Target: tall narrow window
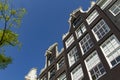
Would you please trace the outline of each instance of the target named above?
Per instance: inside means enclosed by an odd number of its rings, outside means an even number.
[[[98,25],[94,25],[96,26],[92,29],[92,31],[97,41],[103,38],[110,30],[108,26],[103,19],[101,21],[96,24]]]
[[[55,75],[55,68],[49,71],[49,79],[52,80],[53,80],[53,78]]]
[[[68,54],[69,66],[71,66],[76,62],[79,60],[79,56],[77,52],[77,48],[75,46]]]
[[[114,4],[113,5],[109,10],[114,16],[118,15],[120,12],[120,0],[119,0]]]
[[[87,18],[86,20],[89,25],[99,16],[99,12],[98,14],[97,10],[94,10]]]
[[[118,64],[119,62],[120,64],[120,43],[117,38],[113,35],[110,37],[100,46],[105,56],[108,61],[108,62],[110,65],[110,67],[112,67]]]
[[[57,64],[57,69],[60,69],[64,64],[64,58],[62,58]]]
[[[80,47],[82,51],[83,55],[84,54],[89,50],[90,50],[91,47],[92,49],[93,45],[94,45],[92,40],[91,39],[89,34],[87,34],[80,42]]]
[[[45,76],[43,77],[41,77],[43,78],[39,80],[47,80],[46,76]]]
[[[72,80],[82,80],[84,76],[83,71],[81,65],[79,65],[74,69],[72,70],[71,75]]]
[[[84,24],[81,24],[77,29],[75,32],[77,37],[78,38],[82,36],[82,35],[86,30],[86,28]]]
[[[65,42],[66,48],[67,48],[74,42],[74,38],[72,34]]]
[[[92,80],[96,80],[102,76],[105,72],[105,70],[102,64],[98,55],[96,51],[93,52],[93,53],[88,56],[85,60],[86,65],[88,70],[89,76],[90,74],[90,79]]]
[[[48,60],[48,65],[51,65],[54,61],[54,59],[51,55]]]

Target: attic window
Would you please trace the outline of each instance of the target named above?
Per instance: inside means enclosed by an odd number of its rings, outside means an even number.
[[[81,22],[82,18],[80,16],[74,20],[73,23],[74,28],[75,27],[79,26],[79,25]]]
[[[54,58],[51,56],[49,56],[48,61],[48,65],[50,65],[54,62]]]

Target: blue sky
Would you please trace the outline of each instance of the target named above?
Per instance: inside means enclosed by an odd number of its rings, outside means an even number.
[[[21,50],[19,50],[15,47],[10,47],[6,48],[6,52],[5,52],[8,56],[12,56],[13,60],[13,63],[8,66],[9,67],[4,70],[0,70],[0,80],[24,80],[24,76],[27,75],[28,71],[32,68],[34,67],[38,68],[38,75],[39,73],[41,68],[43,68],[45,63],[45,55],[44,57],[45,52],[49,46],[56,42],[58,42],[59,51],[61,49],[63,45],[62,40],[62,36],[69,30],[69,26],[68,21],[70,13],[77,8],[81,6],[82,6],[85,11],[90,5],[90,0],[13,0],[14,2],[15,7],[24,7],[27,9],[27,13],[24,18],[20,29],[16,29],[19,35],[19,39],[22,43],[23,44]]]

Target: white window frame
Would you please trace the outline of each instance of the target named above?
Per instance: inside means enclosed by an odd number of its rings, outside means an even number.
[[[74,68],[73,70],[71,71],[71,78],[72,78],[72,80],[82,80],[84,77],[83,69],[82,68],[80,63],[77,67]],[[74,76],[76,76],[74,77]],[[75,79],[74,79],[75,78]],[[76,79],[77,78],[77,79]]]
[[[85,62],[89,76],[90,80],[94,80],[92,78],[92,76],[90,72],[92,69],[93,71],[96,66],[98,70],[97,72],[96,71],[94,71],[94,75],[98,75],[95,73],[98,73],[96,72],[101,73],[101,71],[99,70],[104,69],[105,70],[104,66],[103,66],[101,61],[98,55],[97,51],[93,51],[85,60]],[[106,73],[106,70],[104,73],[100,74],[98,74],[100,75],[95,78],[98,79]],[[100,63],[102,66],[100,69],[98,66]]]
[[[68,55],[69,66],[71,67],[74,63],[78,61],[79,59],[78,51],[76,47],[72,48],[69,52]]]
[[[48,72],[48,79],[50,80],[52,78],[55,76],[55,72],[56,72],[55,68],[52,69]],[[54,75],[51,76],[51,72],[53,74],[52,72],[54,72]],[[54,72],[55,71],[55,72]]]
[[[103,20],[101,20],[93,27],[92,31],[97,41],[98,41],[104,37],[110,30],[110,29],[106,22],[102,19]],[[97,34],[98,32],[101,37],[100,39]],[[102,30],[102,33],[99,31]],[[96,28],[96,32],[95,30]]]
[[[50,66],[54,61],[54,57],[49,56],[51,57],[48,59],[48,65]]]
[[[115,2],[109,10],[114,16],[117,16],[120,12],[120,1],[118,0],[119,1]],[[114,11],[117,9],[119,8],[119,10],[115,15]],[[114,9],[112,11],[111,9],[114,7]]]
[[[112,62],[114,59],[115,61],[117,57],[120,57],[120,43],[116,37],[116,36],[114,35],[110,36],[104,43],[103,41],[103,45],[102,43],[100,47],[106,59],[107,60],[110,67],[111,68],[112,68],[119,64],[120,62],[120,61],[116,62],[116,64],[112,65],[111,61]],[[104,49],[103,47],[104,45]],[[112,40],[113,39],[115,40]]]
[[[66,48],[68,48],[74,41],[74,36],[72,34],[65,42]]]
[[[75,32],[76,34],[77,39],[82,36],[82,34],[86,32],[86,26],[82,23],[76,30]]]
[[[97,10],[94,10],[87,18],[86,20],[89,26],[99,15],[99,14]]]
[[[58,80],[67,80],[66,75],[65,73],[61,74],[57,79]]]
[[[40,80],[47,80],[46,76],[45,76]]]
[[[113,0],[107,0],[103,3],[104,4],[100,6],[102,10],[106,8],[112,1]],[[101,4],[104,0],[99,0],[99,3],[98,1],[97,5]]]
[[[89,34],[88,34],[84,37],[83,38],[79,43],[80,47],[80,48],[82,52],[82,54],[84,54],[88,52],[94,45],[94,44]],[[84,52],[83,45],[86,50],[86,52]],[[88,45],[86,48],[86,44],[88,44]],[[89,48],[87,49],[88,46]],[[85,41],[85,42],[84,43],[84,41]],[[92,43],[89,43],[90,42]],[[82,43],[82,44],[81,45],[81,43]]]
[[[65,63],[64,58],[63,58],[59,60],[57,64],[57,70],[59,70],[64,64]],[[59,67],[60,63],[62,63],[61,67]]]

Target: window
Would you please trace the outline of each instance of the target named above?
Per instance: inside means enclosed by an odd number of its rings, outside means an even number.
[[[52,80],[52,79],[55,75],[55,68],[51,70],[50,69],[49,76],[50,80]]]
[[[73,23],[74,28],[75,27],[79,25],[82,19],[80,16],[78,17],[77,18]]]
[[[105,70],[102,64],[98,55],[96,51],[93,52],[93,53],[88,56],[85,60],[86,65],[88,70],[89,76],[90,74],[90,79],[95,80],[96,80],[102,76],[105,72]]]
[[[103,51],[104,54],[110,66],[111,67],[112,67],[118,64],[119,62],[120,64],[120,43],[117,38],[113,35],[110,37],[100,46],[102,51]]]
[[[110,30],[107,24],[106,24],[104,20],[101,20],[101,21],[96,24],[98,25],[94,25],[96,26],[92,29],[92,31],[97,41],[103,38]]]
[[[81,49],[83,54],[87,52],[90,48],[92,48],[94,44],[93,43],[91,39],[89,34],[87,34],[80,42],[80,47]]]
[[[87,18],[86,20],[89,25],[99,16],[99,12],[98,14],[97,10],[94,10]]]
[[[120,0],[119,0],[114,4],[113,5],[109,10],[114,16],[118,15],[120,12]]]
[[[78,65],[76,68],[71,71],[71,76],[72,80],[82,80],[84,76],[83,71],[81,65]]]
[[[50,56],[48,61],[48,65],[50,65],[54,62],[54,58],[51,56]]]
[[[57,69],[60,69],[64,64],[64,59],[62,58],[57,64]]]
[[[100,6],[102,10],[104,9],[110,4],[112,0],[98,0],[100,1],[96,4]]]
[[[40,80],[47,80],[46,76],[45,76]]]
[[[65,43],[67,49],[74,41],[74,38],[72,34],[67,40]]]
[[[77,40],[81,35],[82,37],[82,35],[86,30],[86,28],[84,24],[81,24],[75,32],[77,37]]]
[[[71,66],[76,62],[79,60],[79,56],[77,52],[77,48],[75,46],[68,54],[69,66]]]
[[[58,77],[58,80],[67,80],[66,75],[64,72],[63,74]]]

